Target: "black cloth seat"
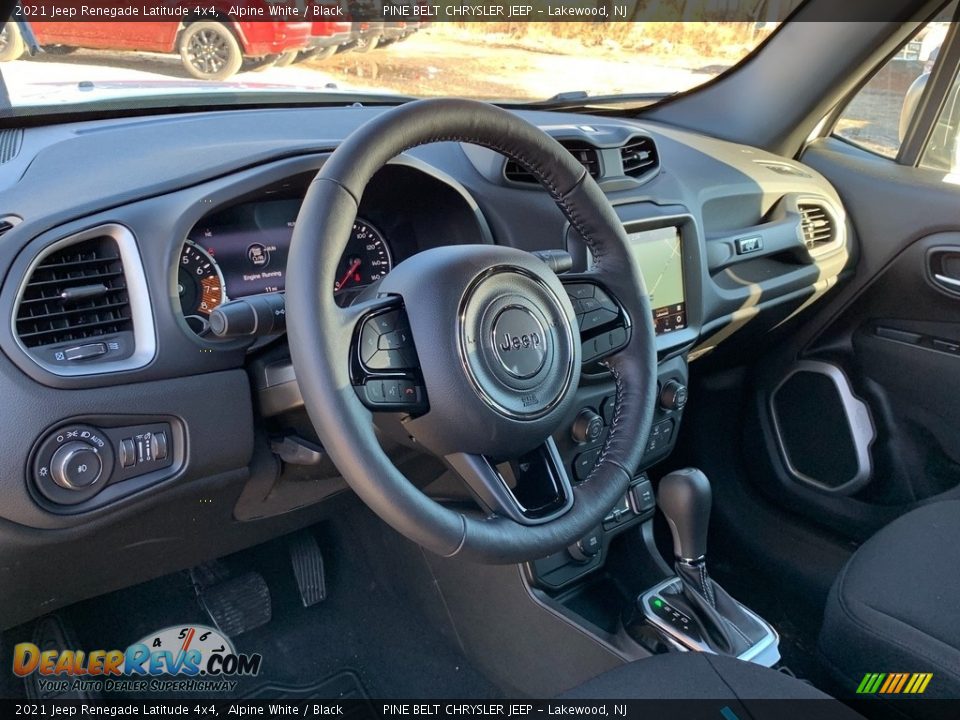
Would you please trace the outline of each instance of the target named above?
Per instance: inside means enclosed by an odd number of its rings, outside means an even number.
[[[604,673],[561,695],[559,699],[664,700],[827,700],[831,698],[806,683],[777,671],[729,657],[706,653],[679,652],[658,655],[626,664]]]
[[[837,578],[829,596],[819,643],[822,656],[840,683],[854,693],[866,673],[934,673],[924,693],[923,698],[960,698],[960,501],[945,501],[918,508],[892,522],[860,547]]]

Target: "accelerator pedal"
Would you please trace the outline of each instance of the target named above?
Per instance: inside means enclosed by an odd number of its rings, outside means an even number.
[[[231,639],[244,633],[267,624],[272,618],[272,605],[270,591],[263,576],[253,570],[231,578],[222,563],[214,561],[191,569],[190,573],[199,604],[208,614],[216,628]]]
[[[288,548],[303,607],[310,607],[324,600],[327,596],[324,565],[323,557],[315,536],[310,532],[305,530],[293,535],[288,542]]]

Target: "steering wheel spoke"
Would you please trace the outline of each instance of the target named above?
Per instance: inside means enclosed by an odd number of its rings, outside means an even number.
[[[631,337],[632,324],[629,315],[613,293],[587,274],[565,275],[561,278],[566,292],[573,306],[578,322],[581,344],[581,364],[586,365],[599,362],[617,353],[627,346]]]
[[[429,408],[420,365],[405,308],[398,297],[388,297],[343,309],[344,330],[350,334],[350,374],[352,386],[365,407],[374,412],[399,412],[412,415],[424,414]]]
[[[571,484],[552,437],[542,445],[513,460],[495,463],[485,456],[469,453],[449,454],[445,459],[449,467],[465,481],[479,502],[489,511],[524,525],[539,525],[556,519],[568,511],[574,502]]]

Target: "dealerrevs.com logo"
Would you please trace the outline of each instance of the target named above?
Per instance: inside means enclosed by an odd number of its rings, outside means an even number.
[[[37,673],[41,691],[89,690],[110,691],[231,691],[238,685],[234,677],[258,675],[262,661],[262,655],[237,653],[231,641],[214,628],[198,625],[169,627],[147,636],[123,650],[42,649],[32,643],[19,643],[13,649],[13,673],[21,678]]]

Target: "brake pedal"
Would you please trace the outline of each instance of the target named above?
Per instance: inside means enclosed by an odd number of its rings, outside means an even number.
[[[210,572],[209,563],[191,570],[191,575],[201,607],[207,612],[216,628],[229,638],[233,638],[244,633],[267,624],[272,618],[272,606],[270,590],[261,574],[252,571],[232,578],[220,579],[225,576],[220,572]]]
[[[302,531],[291,537],[288,543],[288,548],[303,607],[310,607],[324,600],[327,597],[323,557],[315,536],[310,531]]]

